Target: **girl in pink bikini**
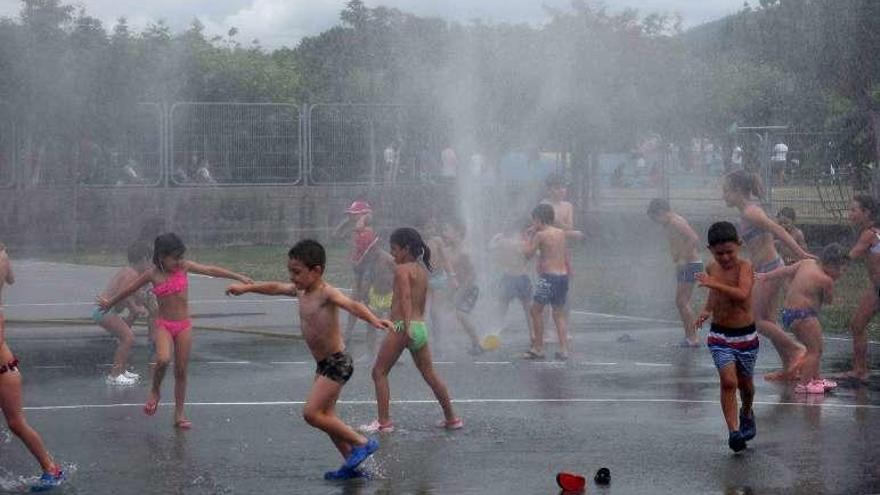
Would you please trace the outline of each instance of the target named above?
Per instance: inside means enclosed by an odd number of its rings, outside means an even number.
[[[145,415],[154,415],[159,405],[161,384],[171,358],[171,349],[174,348],[175,392],[175,427],[187,429],[193,425],[184,415],[186,388],[186,373],[192,339],[188,300],[188,272],[230,279],[245,283],[252,283],[252,279],[245,276],[217,266],[205,265],[182,259],[186,249],[180,238],[174,233],[166,233],[157,237],[154,243],[153,262],[154,266],[147,270],[120,292],[109,299],[98,297],[98,303],[105,311],[134,293],[148,282],[152,283],[152,290],[158,301],[155,338],[156,351],[151,392],[144,408]]]

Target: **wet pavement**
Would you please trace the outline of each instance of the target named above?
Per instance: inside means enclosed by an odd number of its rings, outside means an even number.
[[[603,465],[611,469],[612,485],[603,488],[588,481],[587,494],[775,493],[783,494],[822,493],[857,494],[880,492],[880,384],[875,380],[867,386],[844,384],[828,396],[808,399],[785,387],[756,380],[757,436],[742,455],[729,452],[718,400],[718,380],[707,349],[676,349],[681,331],[672,324],[573,312],[573,357],[568,363],[519,361],[514,355],[526,347],[525,327],[519,322],[504,334],[500,350],[473,357],[457,349],[461,336],[446,336],[436,367],[449,386],[466,428],[451,433],[432,427],[442,413],[408,357],[404,356],[391,375],[395,432],[381,436],[382,448],[366,465],[373,477],[372,481],[325,482],[323,473],[342,461],[327,437],[301,420],[301,408],[314,375],[314,362],[298,339],[197,329],[189,376],[188,413],[195,425],[190,432],[172,428],[172,375],[165,380],[162,405],[154,418],[141,413],[149,380],[128,388],[109,387],[103,381],[115,344],[95,327],[22,324],[40,312],[28,300],[48,305],[55,317],[75,317],[79,309],[54,305],[65,301],[87,303],[95,291],[61,283],[53,287],[30,285],[20,269],[20,282],[10,290],[8,341],[22,361],[28,421],[40,431],[56,458],[74,472],[62,493],[96,493],[513,494],[556,494],[555,474],[565,469],[591,477]],[[214,292],[217,303],[194,303],[194,312],[218,326],[297,333],[293,302],[227,301]],[[361,359],[337,409],[343,420],[356,426],[375,419],[372,385],[362,343],[357,339],[349,350]],[[19,491],[22,477],[35,473],[36,465],[21,444],[0,427],[0,489]],[[827,340],[825,370],[843,370],[851,348],[848,340]],[[149,349],[141,328],[133,360],[136,370],[146,377]],[[773,369],[779,362],[768,344],[762,347],[758,371]],[[201,280],[194,282],[193,300],[209,300],[215,281],[201,293]],[[553,335],[548,337],[550,354],[555,350]],[[510,322],[522,316],[511,308]],[[632,342],[618,341],[626,333]]]

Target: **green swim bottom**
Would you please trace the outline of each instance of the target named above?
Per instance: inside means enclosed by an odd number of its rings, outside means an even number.
[[[411,352],[416,352],[428,344],[428,331],[427,326],[424,321],[410,321],[408,334],[409,340],[407,347]],[[399,333],[405,331],[405,326],[404,322],[399,320],[394,323],[395,327],[395,331]]]

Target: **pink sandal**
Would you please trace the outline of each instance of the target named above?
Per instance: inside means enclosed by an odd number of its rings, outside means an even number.
[[[371,423],[359,426],[358,430],[364,433],[389,433],[394,432],[395,428],[392,421],[384,425],[377,420],[371,421]]]
[[[463,420],[460,418],[456,418],[448,422],[446,419],[440,420],[436,423],[436,427],[441,428],[449,430],[457,430],[463,428],[464,424]]]

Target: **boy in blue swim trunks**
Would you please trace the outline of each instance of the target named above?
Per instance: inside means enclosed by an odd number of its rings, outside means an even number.
[[[832,301],[834,283],[841,275],[849,258],[843,247],[835,243],[828,245],[823,251],[818,261],[809,258],[755,277],[759,280],[773,280],[779,278],[786,278],[790,280],[781,312],[783,328],[793,332],[797,338],[806,348],[806,353],[799,366],[800,381],[795,388],[797,393],[822,394],[836,386],[835,382],[820,378],[820,365],[823,345],[821,324],[818,317],[821,306]]]
[[[696,320],[695,327],[699,327],[711,317],[712,323],[707,342],[720,377],[721,407],[729,432],[728,446],[736,453],[746,448],[746,442],[755,437],[756,430],[752,406],[754,397],[753,373],[759,345],[758,336],[751,304],[751,294],[754,281],[754,274],[751,263],[738,257],[741,244],[735,227],[730,222],[719,222],[710,226],[708,233],[708,246],[714,259],[705,273],[697,273],[696,279],[699,286],[710,289],[705,307]],[[742,406],[737,417],[737,390],[739,390]]]
[[[666,233],[673,262],[676,267],[676,277],[677,283],[675,303],[682,321],[685,334],[685,339],[680,343],[680,347],[689,347],[694,348],[699,346],[698,337],[693,324],[694,316],[690,303],[693,292],[696,274],[704,271],[704,266],[698,251],[699,237],[686,219],[671,210],[669,203],[665,200],[657,198],[652,200],[648,206],[647,213],[649,218],[663,227]]]
[[[232,284],[227,289],[227,295],[241,295],[249,292],[267,295],[278,295],[298,298],[302,335],[317,364],[315,378],[303,411],[305,421],[328,435],[345,460],[341,468],[325,473],[325,479],[338,480],[364,476],[356,468],[379,448],[378,440],[367,438],[353,430],[336,415],[335,407],[343,387],[353,374],[352,357],[346,353],[339,321],[339,308],[345,310],[368,322],[376,329],[394,330],[394,325],[390,321],[378,319],[364,304],[353,300],[322,279],[326,263],[326,255],[322,245],[312,240],[304,240],[297,243],[289,252],[288,268],[291,282],[260,282],[249,284]]]
[[[549,204],[539,204],[532,212],[533,225],[527,230],[527,237],[524,255],[529,259],[538,254],[537,272],[538,278],[530,312],[534,334],[530,349],[521,356],[526,359],[540,359],[544,358],[543,343],[543,315],[545,306],[552,305],[552,315],[558,333],[559,349],[554,356],[560,360],[568,360],[568,345],[567,322],[565,308],[569,284],[568,253],[565,231],[554,226],[554,210]]]
[[[523,232],[523,226],[521,222],[511,222],[505,231],[494,236],[489,243],[489,248],[503,273],[499,284],[498,311],[498,324],[504,329],[505,317],[511,301],[515,299],[521,303],[526,318],[530,339],[534,339],[529,307],[532,297],[532,284],[527,272],[528,271],[527,260],[524,255],[525,243]]]

